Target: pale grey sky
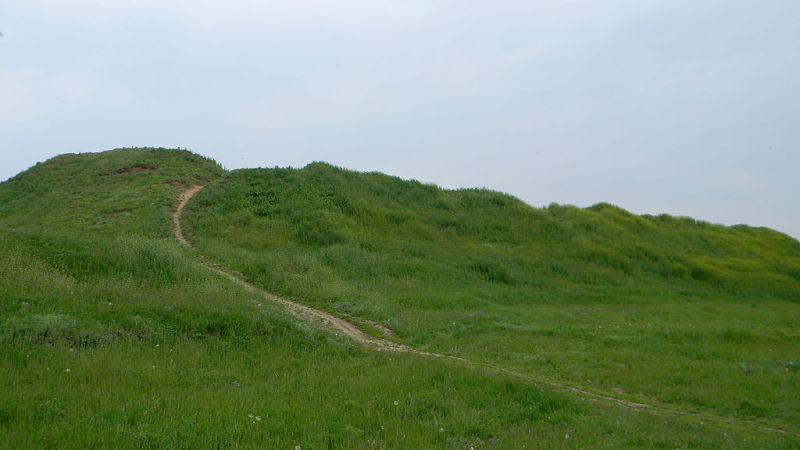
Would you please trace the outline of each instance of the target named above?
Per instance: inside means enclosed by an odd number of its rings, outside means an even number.
[[[185,147],[221,161],[226,167],[301,166],[315,159],[358,170],[375,170],[450,187],[483,186],[511,193],[536,206],[556,202],[587,206],[604,200],[638,213],[672,213],[720,223],[768,226],[800,238],[800,2],[794,0],[513,0],[492,2],[469,0],[71,0],[0,0],[0,143],[0,180],[59,153],[96,151],[125,146]]]

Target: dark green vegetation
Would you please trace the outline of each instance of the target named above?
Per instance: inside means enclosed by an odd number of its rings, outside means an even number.
[[[761,429],[631,410],[608,403],[586,402],[572,395],[466,364],[370,351],[295,319],[205,268],[197,254],[178,245],[170,235],[170,216],[179,193],[190,184],[213,182],[190,206],[187,219],[201,253],[247,275],[255,284],[348,317],[378,321],[392,328],[400,341],[614,394],[747,419],[797,431],[798,353],[798,243],[767,230],[723,229],[676,219],[642,219],[606,206],[595,211],[568,208],[532,209],[509,197],[482,191],[449,192],[380,175],[355,174],[316,164],[303,170],[224,171],[212,162],[186,152],[132,148],[98,154],[60,156],[0,184],[0,448],[403,448],[798,448],[798,438]],[[655,254],[679,268],[661,272]],[[628,253],[643,244],[651,254]]]

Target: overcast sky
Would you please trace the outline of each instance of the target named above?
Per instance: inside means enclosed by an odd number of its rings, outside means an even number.
[[[635,212],[687,215],[717,223],[763,225],[800,237],[800,0],[226,0],[0,0],[0,180],[59,153],[97,151],[125,146],[185,147],[216,159],[227,167],[302,166],[316,159],[357,170],[375,170],[450,187],[483,186],[511,193],[538,207],[553,202],[587,206],[605,200]]]

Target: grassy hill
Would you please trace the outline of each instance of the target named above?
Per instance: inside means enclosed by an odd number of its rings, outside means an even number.
[[[170,214],[176,197],[183,187],[195,184],[204,184],[223,175],[224,171],[217,163],[186,151],[158,149],[123,149],[109,152],[61,155],[34,166],[3,183],[0,192],[0,222],[6,228],[10,228],[50,232],[57,229],[76,233],[109,234],[133,233],[151,237],[170,237]]]
[[[800,243],[773,231],[742,227],[726,228],[669,217],[636,217],[612,206],[532,208],[507,195],[479,190],[451,191],[377,174],[359,174],[316,163],[302,169],[263,169],[226,172],[214,162],[181,150],[123,149],[103,153],[59,156],[0,184],[0,448],[510,448],[796,448],[800,443],[796,435],[767,431],[769,426],[796,432],[800,416]],[[398,342],[470,359],[476,364],[374,352],[296,318],[206,268],[207,260],[242,273],[253,284],[349,319],[375,335],[388,326]],[[183,188],[208,182],[186,211],[187,234],[198,250],[185,249],[172,238],[170,217]],[[668,412],[639,412],[612,402],[587,402],[564,386],[704,415],[702,420]],[[725,417],[743,421],[726,426]]]
[[[390,328],[398,339],[419,348],[451,354],[571,383],[575,386],[633,400],[673,404],[685,408],[755,419],[772,418],[787,425],[800,423],[800,385],[797,367],[800,329],[800,243],[775,231],[741,226],[728,228],[684,218],[636,216],[605,203],[586,209],[555,205],[539,210],[505,194],[475,189],[453,191],[374,173],[362,174],[316,163],[301,169],[234,170],[199,193],[187,214],[192,239],[201,252],[242,273],[262,287],[356,320],[363,318]]]

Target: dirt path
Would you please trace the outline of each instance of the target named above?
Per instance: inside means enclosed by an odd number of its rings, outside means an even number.
[[[284,298],[265,291],[249,283],[240,275],[225,269],[211,262],[204,261],[204,265],[210,270],[232,281],[247,291],[260,296],[265,300],[282,306],[297,319],[318,324],[335,333],[343,335],[365,346],[380,351],[408,353],[429,357],[459,361],[470,366],[508,375],[532,383],[552,388],[559,391],[572,393],[591,401],[600,401],[639,411],[644,411],[677,417],[690,418],[706,424],[717,424],[763,432],[767,432],[800,437],[800,432],[786,429],[768,426],[758,422],[723,416],[705,412],[680,410],[663,405],[641,403],[616,397],[606,393],[594,391],[587,388],[538,377],[506,368],[488,364],[475,362],[455,356],[422,351],[396,342],[371,336],[362,331],[352,323],[328,313]],[[206,186],[194,185],[180,194],[178,207],[173,215],[173,232],[176,239],[185,246],[193,248],[185,236],[181,224],[181,219],[185,207],[195,194]]]
[[[297,303],[262,290],[249,283],[241,276],[231,272],[211,263],[205,263],[207,268],[237,284],[249,292],[256,294],[268,301],[282,306],[298,319],[317,323],[328,329],[345,336],[359,343],[380,351],[387,351],[413,353],[422,355],[456,359],[460,358],[434,354],[416,350],[402,344],[371,336],[363,332],[352,323],[328,313],[302,304]],[[178,207],[173,216],[173,233],[179,242],[188,247],[192,247],[190,242],[185,238],[181,224],[181,219],[185,207],[194,195],[205,186],[195,185],[181,193]]]
[[[200,185],[193,185],[179,195],[179,203],[177,208],[173,215],[173,234],[180,243],[191,248],[191,244],[185,238],[181,225],[181,217],[186,206],[195,194],[204,188],[206,186]]]

